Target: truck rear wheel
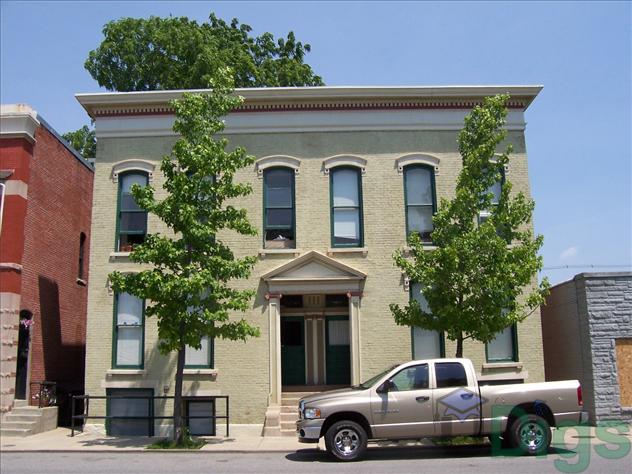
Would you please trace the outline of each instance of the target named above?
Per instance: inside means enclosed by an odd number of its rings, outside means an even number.
[[[510,428],[511,438],[513,445],[521,450],[526,454],[531,455],[545,454],[551,442],[551,430],[547,421],[538,415],[528,414],[517,419]]]
[[[327,451],[338,460],[345,461],[352,461],[360,459],[366,450],[367,444],[367,434],[363,427],[356,422],[343,420],[335,423],[328,429],[325,435],[325,443]]]

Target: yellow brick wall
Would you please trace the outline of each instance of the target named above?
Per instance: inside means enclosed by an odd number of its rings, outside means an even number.
[[[441,159],[436,179],[437,199],[452,197],[461,162],[456,143],[457,132],[423,131],[397,132],[278,133],[229,136],[232,146],[240,144],[258,158],[274,155],[289,155],[302,160],[296,179],[296,246],[302,252],[313,250],[326,253],[330,247],[329,177],[322,172],[323,159],[342,154],[356,155],[367,160],[366,173],[362,176],[365,256],[361,253],[334,254],[334,258],[367,274],[361,302],[360,324],[361,378],[366,379],[389,365],[411,359],[410,328],[396,326],[388,307],[390,303],[406,304],[408,297],[400,271],[393,265],[392,252],[405,244],[405,226],[403,178],[395,166],[396,159],[409,153],[429,153]],[[112,258],[115,237],[117,184],[111,178],[113,164],[130,158],[156,161],[153,184],[161,198],[161,178],[158,162],[162,156],[169,153],[175,139],[166,137],[99,139],[95,179],[88,318],[86,394],[104,395],[106,386],[134,385],[152,387],[162,395],[164,385],[169,385],[169,394],[173,394],[175,358],[161,355],[156,350],[157,332],[154,320],[146,320],[145,347],[145,373],[132,375],[106,374],[111,367],[113,296],[107,289],[107,274],[115,269],[123,271],[134,270],[136,266],[125,260]],[[209,393],[228,394],[231,398],[232,423],[263,423],[269,391],[269,330],[265,295],[267,288],[260,275],[292,259],[292,255],[267,255],[260,259],[250,280],[235,283],[238,287],[258,289],[252,308],[244,317],[261,328],[261,337],[245,342],[215,341],[215,367],[219,373],[213,381],[209,375],[185,376],[184,388]],[[544,380],[540,318],[537,310],[519,328],[519,351],[524,373],[528,373],[527,382]],[[514,147],[507,178],[512,181],[515,190],[530,194],[523,132],[511,132],[508,139]],[[252,184],[255,193],[239,200],[238,205],[247,208],[251,222],[261,230],[263,181],[252,167],[239,171],[237,180]],[[240,255],[255,255],[262,246],[262,237],[242,237],[227,232],[219,236]],[[479,373],[485,360],[484,345],[466,341],[464,356],[472,358]],[[148,223],[150,232],[166,232],[151,215]],[[446,340],[446,356],[454,355],[454,343]],[[92,411],[101,409],[95,404]]]

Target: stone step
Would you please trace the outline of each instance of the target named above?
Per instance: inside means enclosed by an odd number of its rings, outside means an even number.
[[[296,437],[296,431],[295,427],[291,429],[283,429],[283,427],[280,431],[280,436],[291,437]]]
[[[281,431],[286,430],[290,430],[295,431],[296,429],[296,420],[292,421],[281,421],[280,425],[281,429]]]
[[[280,409],[281,413],[289,413],[298,414],[298,405],[281,405]]]
[[[2,429],[11,429],[9,430],[18,429],[27,429],[32,432],[37,426],[37,421],[4,421],[2,424]]]
[[[4,428],[0,428],[0,436],[5,437],[24,437],[28,436],[32,434],[31,430],[27,429],[9,429],[2,427]]]
[[[287,422],[291,421],[293,422],[298,420],[298,415],[296,412],[288,413],[281,412],[280,417],[280,421],[283,422]]]
[[[12,411],[7,414],[4,419],[8,422],[37,422],[41,418],[41,414],[16,414]]]
[[[14,408],[28,407],[29,405],[28,400],[18,399],[14,399],[14,400],[13,404]]]
[[[41,413],[39,408],[35,407],[20,407],[16,408],[13,408],[11,411],[12,414],[21,415],[30,415],[39,414]]]

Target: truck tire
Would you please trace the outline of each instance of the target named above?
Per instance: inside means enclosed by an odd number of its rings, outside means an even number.
[[[352,421],[343,420],[335,423],[328,429],[325,435],[325,443],[327,451],[338,460],[343,461],[354,461],[360,459],[363,455],[367,447],[367,434],[363,427],[357,423]]]
[[[538,415],[532,414],[527,414],[515,420],[510,429],[511,440],[514,447],[518,448],[524,453],[528,455],[536,455],[546,453],[551,442],[551,430],[547,421]]]

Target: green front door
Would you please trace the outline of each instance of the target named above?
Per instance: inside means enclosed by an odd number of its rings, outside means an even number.
[[[304,317],[281,317],[281,356],[282,378],[282,385],[305,385],[305,347],[304,324]]]
[[[330,316],[326,318],[326,379],[328,385],[350,385],[350,366],[349,321],[348,316]]]

